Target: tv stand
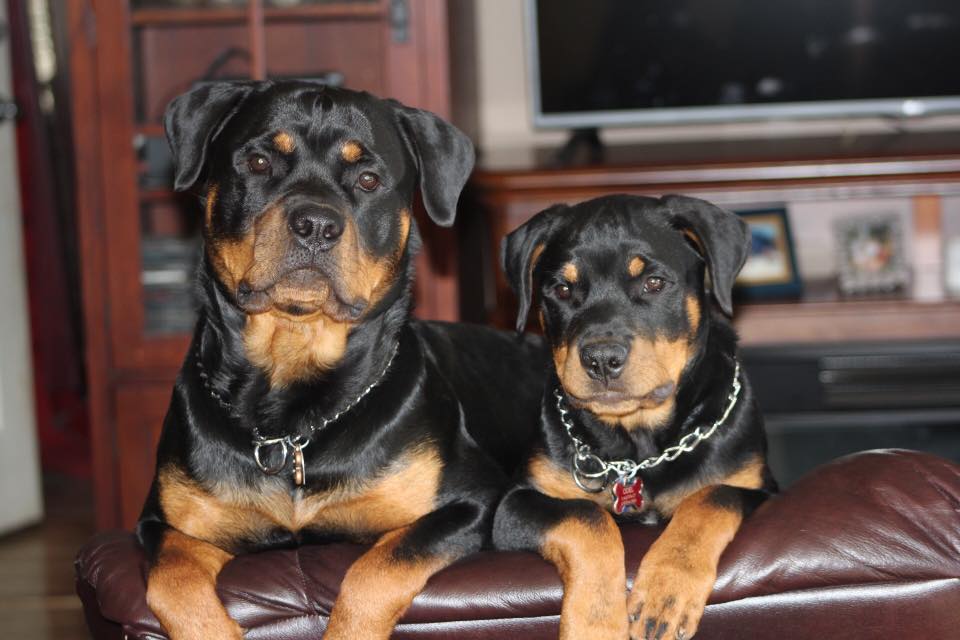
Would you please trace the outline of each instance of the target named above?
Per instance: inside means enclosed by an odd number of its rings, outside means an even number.
[[[570,137],[563,147],[557,151],[555,158],[556,166],[573,166],[598,163],[603,160],[605,149],[599,135],[599,129],[595,127],[581,128],[571,130]]]
[[[935,132],[861,137],[850,140],[831,138],[784,139],[606,146],[601,161],[573,166],[556,166],[557,148],[487,150],[470,183],[475,208],[461,213],[462,228],[480,228],[482,232],[464,236],[465,251],[484,259],[462,262],[461,291],[483,292],[483,302],[461,310],[461,319],[509,328],[515,325],[516,301],[495,262],[504,236],[544,208],[557,203],[573,203],[610,193],[649,195],[682,193],[707,199],[723,206],[745,207],[750,204],[832,202],[858,199],[910,201],[914,216],[914,235],[933,246],[938,245],[947,201],[960,196],[960,133]],[[896,299],[847,300],[830,292],[818,293],[810,286],[807,297],[797,301],[775,301],[738,305],[736,323],[744,344],[805,343],[941,339],[960,339],[960,299],[933,301],[915,299],[908,293]]]

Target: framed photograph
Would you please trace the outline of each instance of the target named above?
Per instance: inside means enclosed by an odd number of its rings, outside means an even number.
[[[751,247],[750,254],[736,281],[736,295],[741,299],[776,298],[796,298],[802,294],[802,284],[799,276],[786,208],[781,207],[756,210],[737,211],[738,215],[748,224],[751,236]]]
[[[905,254],[901,217],[894,215],[872,215],[839,219],[835,223],[839,291],[846,295],[861,295],[875,293],[891,293],[906,287],[910,279],[910,273]]]

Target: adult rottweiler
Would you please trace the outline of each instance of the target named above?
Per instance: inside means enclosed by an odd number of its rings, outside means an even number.
[[[539,298],[539,319],[553,354],[554,371],[549,375],[542,400],[539,435],[526,465],[525,481],[505,496],[495,518],[494,541],[500,548],[536,550],[559,567],[565,590],[560,626],[562,638],[638,638],[690,638],[695,632],[715,580],[718,559],[747,512],[777,488],[765,462],[766,442],[762,420],[749,384],[737,360],[737,336],[723,315],[731,315],[731,288],[748,254],[749,238],[746,225],[734,215],[704,201],[675,195],[658,199],[620,195],[545,210],[505,238],[503,256],[506,273],[519,298],[518,331],[523,329],[534,296]],[[643,559],[628,599],[624,597],[623,545],[615,521],[639,519],[650,523],[669,518],[671,522]],[[704,282],[708,270],[712,295],[722,313],[715,312]]]
[[[174,157],[176,189],[197,189],[203,202],[204,255],[197,284],[202,303],[192,343],[176,382],[159,445],[155,478],[138,525],[138,536],[150,556],[147,603],[174,640],[240,638],[243,630],[229,618],[214,589],[219,570],[236,554],[335,538],[376,543],[348,570],[329,620],[326,639],[385,638],[430,575],[488,541],[496,502],[507,486],[509,465],[519,463],[521,443],[534,429],[547,354],[535,343],[479,327],[410,321],[412,258],[420,242],[412,212],[418,191],[429,218],[442,225],[452,225],[458,196],[473,166],[473,146],[462,133],[432,114],[357,92],[301,82],[251,82],[202,85],[174,100],[164,119]]]

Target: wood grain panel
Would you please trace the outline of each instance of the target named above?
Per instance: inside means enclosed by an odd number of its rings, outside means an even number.
[[[156,449],[171,394],[172,385],[164,384],[124,386],[117,389],[115,398],[117,427],[117,460],[121,510],[121,525],[128,528],[135,524],[149,489],[155,468]]]

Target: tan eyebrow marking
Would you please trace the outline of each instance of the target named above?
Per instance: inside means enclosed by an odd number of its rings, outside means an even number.
[[[631,277],[637,277],[644,270],[645,266],[645,261],[641,258],[639,256],[635,256],[629,261],[628,266],[628,272]]]
[[[356,141],[351,141],[345,142],[341,149],[341,155],[344,160],[349,163],[354,163],[358,161],[363,154],[363,147]]]
[[[574,263],[571,262],[564,265],[562,272],[564,279],[571,283],[576,283],[578,279],[579,275],[577,267]]]
[[[290,133],[283,131],[281,131],[274,136],[273,143],[276,149],[282,153],[286,154],[290,154],[294,151],[295,147],[294,139]]]

